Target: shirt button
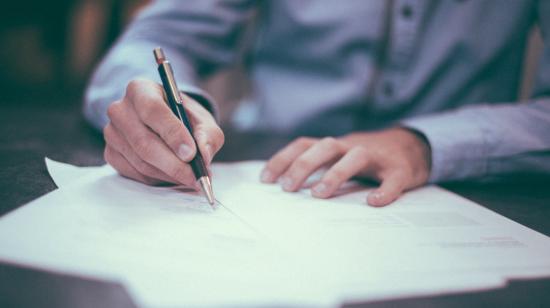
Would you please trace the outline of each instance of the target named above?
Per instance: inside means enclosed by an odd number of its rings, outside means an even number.
[[[401,14],[404,18],[408,19],[412,17],[413,13],[413,10],[411,6],[409,5],[404,5],[401,10]]]
[[[394,95],[394,88],[393,84],[389,82],[385,82],[383,86],[383,94],[388,97],[390,97]]]

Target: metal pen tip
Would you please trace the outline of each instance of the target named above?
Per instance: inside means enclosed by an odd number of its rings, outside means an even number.
[[[204,177],[199,178],[199,182],[202,189],[210,205],[214,208],[215,200],[211,183],[210,178],[206,176],[202,176]]]

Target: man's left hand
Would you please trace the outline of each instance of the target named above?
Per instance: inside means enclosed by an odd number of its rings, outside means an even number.
[[[261,180],[266,183],[280,182],[285,191],[292,192],[299,190],[310,175],[321,168],[329,167],[321,180],[312,187],[311,192],[314,197],[323,198],[329,198],[336,192],[341,185],[353,177],[369,178],[380,182],[380,187],[368,194],[367,203],[373,206],[384,206],[394,201],[405,191],[423,185],[427,182],[430,173],[431,155],[429,144],[419,135],[405,128],[392,128],[380,132],[360,133],[354,133],[338,138],[329,137],[321,139],[303,137],[297,139],[274,155],[268,162],[261,176]]]

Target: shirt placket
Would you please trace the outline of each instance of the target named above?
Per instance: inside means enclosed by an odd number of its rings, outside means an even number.
[[[386,57],[382,67],[381,77],[377,86],[376,93],[376,101],[382,109],[390,108],[399,102],[399,91],[404,79],[403,71],[408,67],[413,57],[417,43],[423,14],[426,6],[425,0],[395,0],[391,9],[392,11],[389,30],[389,44]]]

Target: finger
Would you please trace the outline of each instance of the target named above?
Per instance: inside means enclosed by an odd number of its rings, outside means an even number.
[[[367,198],[367,204],[374,206],[384,206],[389,204],[396,200],[403,192],[406,188],[407,178],[401,174],[403,173],[397,171],[389,174],[385,177],[382,180],[380,187],[370,193]]]
[[[290,166],[294,160],[310,147],[315,141],[315,139],[311,138],[302,137],[297,139],[285,147],[274,155],[267,163],[264,169],[261,174],[261,181],[267,183],[274,183]]]
[[[164,100],[162,87],[154,82],[145,80],[134,80],[129,83],[127,89],[127,96],[130,102],[133,106],[138,116],[145,125],[158,135],[181,160],[188,162],[195,156],[196,147],[189,131],[181,121],[172,111]]]
[[[323,198],[331,197],[342,185],[352,177],[365,169],[369,162],[369,154],[363,147],[354,147],[348,152],[325,173],[320,181],[312,187],[311,193],[314,197]]]
[[[120,174],[125,177],[144,183],[150,185],[154,185],[159,184],[157,180],[145,176],[138,171],[119,153],[110,146],[106,146],[104,152],[104,157],[107,162]]]
[[[154,133],[142,123],[132,107],[126,103],[112,103],[108,110],[108,114],[111,122],[131,146],[133,150],[141,159],[157,168],[179,183],[189,186],[193,186],[195,182],[194,176],[191,170],[190,166],[181,161],[169,147]]]
[[[145,176],[169,183],[176,183],[176,181],[157,168],[144,161],[134,152],[132,148],[111,123],[109,123],[104,130],[104,135],[107,145],[123,156],[130,165],[140,173]]]
[[[200,104],[191,98],[181,93],[182,100],[187,111],[191,122],[193,126],[193,132],[198,148],[207,164],[210,164],[214,156],[223,146],[225,137],[221,129],[216,122],[213,116]]]
[[[336,139],[330,137],[322,139],[310,147],[294,160],[288,169],[281,178],[281,183],[285,191],[295,191],[302,187],[302,185],[307,178],[318,169],[324,165],[342,156],[343,148]]]

